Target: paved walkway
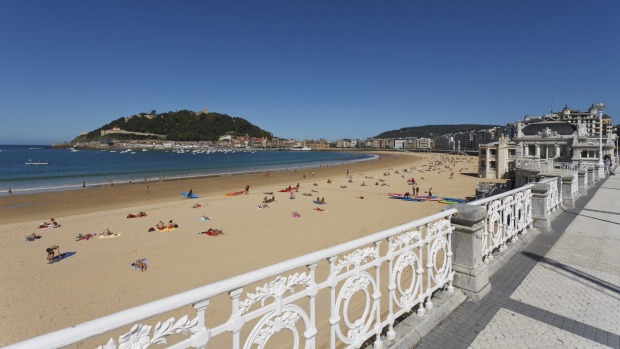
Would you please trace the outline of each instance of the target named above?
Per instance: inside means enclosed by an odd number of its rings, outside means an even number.
[[[552,222],[552,231],[541,234],[491,278],[492,290],[481,302],[466,301],[443,323],[421,341],[416,348],[616,348],[620,348],[620,176],[610,176],[597,187],[590,189],[589,194],[578,199],[575,208],[568,209]]]

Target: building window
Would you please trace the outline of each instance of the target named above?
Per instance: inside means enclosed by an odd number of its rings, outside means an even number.
[[[508,152],[509,156],[516,156],[516,149],[509,149]]]
[[[489,164],[490,169],[492,170],[496,170],[496,162],[494,161],[490,161]]]
[[[536,145],[528,145],[528,155],[531,156],[535,156],[536,154]]]
[[[490,154],[491,156],[495,156],[496,154],[496,150],[494,149],[490,149]]]
[[[484,169],[482,170],[486,169],[486,162],[484,161],[480,161],[480,169]]]

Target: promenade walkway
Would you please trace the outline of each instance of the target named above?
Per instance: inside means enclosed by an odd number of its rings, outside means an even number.
[[[466,301],[445,321],[421,341],[416,348],[620,348],[620,175],[609,177],[576,201],[575,207],[564,211],[553,221],[551,231],[542,233],[491,278],[492,291],[480,302]]]

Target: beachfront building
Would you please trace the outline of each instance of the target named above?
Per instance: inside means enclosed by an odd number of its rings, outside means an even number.
[[[584,123],[578,122],[576,126],[567,121],[548,120],[525,124],[517,123],[515,137],[511,140],[501,136],[499,141],[481,145],[479,152],[479,168],[478,173],[481,178],[515,178],[518,183],[527,183],[540,174],[554,168],[581,168],[593,167],[599,162],[599,134],[592,134],[587,130],[595,130]],[[609,154],[613,156],[616,134],[610,133],[602,138],[602,144],[603,156]],[[531,179],[524,181],[518,179],[524,176]]]
[[[515,160],[517,157],[517,148],[515,143],[506,137],[503,136],[497,141],[486,144],[480,145],[479,150],[479,167],[478,171],[479,177],[484,178],[495,179],[510,178],[514,172],[515,164]]]
[[[454,150],[454,140],[452,136],[453,135],[442,135],[435,137],[434,151],[435,150]]]

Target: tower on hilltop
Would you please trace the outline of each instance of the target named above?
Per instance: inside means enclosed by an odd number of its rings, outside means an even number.
[[[208,112],[205,104],[203,107],[202,113],[203,113],[207,114]]]

